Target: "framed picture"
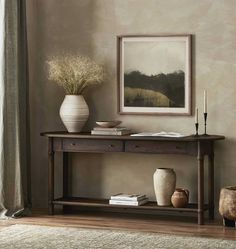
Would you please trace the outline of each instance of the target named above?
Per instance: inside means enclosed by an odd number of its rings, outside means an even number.
[[[119,109],[119,114],[151,114],[174,115],[191,115],[191,35],[170,35],[166,36],[118,36],[118,77],[119,93],[118,97]]]

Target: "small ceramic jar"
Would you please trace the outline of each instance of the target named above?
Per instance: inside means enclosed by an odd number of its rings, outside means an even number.
[[[172,205],[176,208],[179,208],[186,207],[188,203],[189,199],[189,191],[186,189],[180,188],[176,188],[176,189],[171,198]]]

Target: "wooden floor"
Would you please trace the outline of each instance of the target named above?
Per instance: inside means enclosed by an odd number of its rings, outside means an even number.
[[[23,218],[0,221],[0,228],[17,224],[24,224],[39,225],[68,227],[85,228],[91,228],[110,229],[114,230],[118,229],[124,230],[144,232],[159,233],[192,236],[219,238],[236,240],[236,228],[227,228],[223,227],[220,221],[216,221],[200,226],[196,224],[196,221],[191,218],[179,217],[166,217],[154,215],[132,214],[107,213],[97,212],[81,212],[78,214],[67,214],[65,215],[59,214],[52,216],[47,215],[45,210],[38,210],[33,212],[32,216]]]

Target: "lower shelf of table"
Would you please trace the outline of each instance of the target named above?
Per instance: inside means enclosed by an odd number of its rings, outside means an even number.
[[[180,208],[175,208],[171,206],[166,207],[162,206],[158,206],[156,202],[150,201],[149,202],[145,204],[140,206],[122,205],[110,205],[108,199],[96,199],[90,198],[72,197],[68,197],[66,198],[60,198],[53,200],[53,204],[57,205],[78,206],[93,207],[114,208],[130,209],[151,210],[169,211],[186,212],[198,212],[198,208],[197,204],[191,203],[186,206],[188,207]],[[208,205],[204,205],[204,211],[208,210]]]

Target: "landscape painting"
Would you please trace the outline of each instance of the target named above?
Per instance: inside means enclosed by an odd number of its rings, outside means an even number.
[[[119,85],[120,89],[119,98],[119,107],[120,113],[129,114],[151,114],[175,114],[190,115],[191,107],[191,45],[190,35],[184,36],[164,36],[142,37],[133,36],[129,37],[125,36],[119,37]]]

